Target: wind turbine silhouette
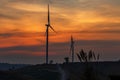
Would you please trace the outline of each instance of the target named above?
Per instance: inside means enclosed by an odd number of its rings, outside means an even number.
[[[72,58],[72,62],[74,62],[74,41],[72,36],[71,35],[71,40],[70,53]]]
[[[52,26],[51,27],[50,20],[50,14],[49,3],[48,6],[48,22],[49,23],[45,24],[46,28],[46,64],[48,64],[48,58],[49,54],[48,56],[49,52],[48,50],[50,49],[48,49],[49,43],[49,28],[50,28],[55,32],[56,32]]]

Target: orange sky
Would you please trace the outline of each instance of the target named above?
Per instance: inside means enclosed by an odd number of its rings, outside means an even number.
[[[51,23],[54,28],[57,32],[57,34],[50,30],[50,42],[51,44],[62,43],[68,43],[70,39],[70,36],[73,35],[75,40],[77,41],[86,40],[90,41],[93,40],[104,41],[111,41],[113,42],[113,46],[116,47],[116,45],[114,45],[114,41],[116,44],[116,40],[120,45],[120,36],[120,25],[120,1],[118,0],[68,0],[70,1],[64,0],[53,0],[50,2],[51,18]],[[41,51],[35,52],[36,53],[44,54],[45,42],[45,29],[46,29],[45,25],[47,22],[47,0],[0,0],[0,47],[1,49],[19,46],[33,46],[37,45],[44,46]],[[51,54],[57,54],[57,51],[52,50],[54,51],[51,51]],[[6,52],[1,50],[1,55],[2,55]],[[18,51],[22,54],[22,50]],[[117,45],[117,47],[120,47],[120,46]],[[106,47],[108,46],[106,43]],[[69,46],[68,44],[68,48],[69,50]],[[55,47],[56,45],[52,46]],[[33,52],[30,53],[33,54]],[[118,52],[117,55],[119,55]]]

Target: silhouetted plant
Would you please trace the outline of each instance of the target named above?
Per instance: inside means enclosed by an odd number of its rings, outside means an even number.
[[[64,57],[65,63],[69,63],[69,57],[65,57],[65,59]]]
[[[53,60],[50,60],[49,64],[53,64]]]
[[[89,65],[89,62],[94,61],[98,61],[99,59],[100,54],[99,56],[99,54],[95,54],[94,51],[90,50],[88,53],[86,52],[82,49],[78,54],[77,52],[77,56],[80,62],[82,62],[86,63],[85,72],[84,71],[82,78],[81,76],[81,80],[99,80],[97,78],[93,67]]]
[[[78,54],[77,52],[77,56],[80,61],[81,62],[85,62],[98,61],[99,60],[99,56],[101,55],[97,54],[97,56],[91,49],[88,53],[84,52],[83,48]]]

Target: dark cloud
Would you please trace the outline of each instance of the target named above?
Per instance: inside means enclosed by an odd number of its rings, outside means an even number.
[[[10,37],[14,35],[13,33],[2,33],[1,32],[0,37],[4,37],[5,38],[6,37]]]
[[[79,33],[77,34],[82,33],[103,33],[104,34],[105,33],[112,34],[116,33],[114,34],[120,34],[120,23],[118,22],[100,22],[96,23],[87,23],[83,25],[86,27],[86,28],[82,30],[81,29],[81,23],[75,26],[80,26],[75,30],[69,30],[63,31],[59,31],[59,33],[77,33],[75,34]],[[72,27],[74,27],[73,25]]]
[[[43,46],[35,45],[33,46],[16,46],[12,47],[0,48],[0,51],[3,52],[8,51],[6,52],[13,51],[28,51],[29,53],[29,51],[33,52],[42,51],[41,49],[43,49]]]
[[[4,18],[9,19],[15,20],[19,18],[9,15],[1,14],[0,13],[0,18],[3,18],[6,19]]]
[[[75,43],[76,47],[77,45],[80,46],[101,46],[105,47],[114,46],[120,46],[120,41],[118,40],[76,40]],[[64,48],[67,47],[65,48],[69,47],[70,43],[68,42],[64,42],[66,43],[54,43],[50,45],[52,46],[56,46],[63,47],[64,45]]]
[[[40,64],[45,63],[45,56],[40,56],[36,55],[38,56],[31,55],[27,54],[29,55],[21,54],[12,54],[11,52],[11,55],[7,54],[7,55],[0,56],[0,62],[3,63],[8,63],[21,64]],[[60,63],[64,62],[64,58],[63,60],[64,56],[60,55],[62,56],[56,55],[52,56],[51,54],[49,57],[49,60],[53,60],[53,63]]]
[[[120,23],[118,22],[103,22],[99,23],[99,22],[95,24],[92,24],[93,27],[102,28],[106,27],[109,28],[119,28],[120,27]]]
[[[101,33],[106,34],[104,33],[113,34],[120,34],[120,30],[85,30],[79,31],[75,30],[77,31],[65,31],[67,32],[63,31],[65,32],[61,31],[59,32],[62,33],[72,33],[79,34],[84,33],[82,34],[87,33]]]
[[[4,19],[16,20],[21,19],[19,17],[12,15],[11,15],[4,13],[6,14],[0,14],[0,20],[1,18]]]
[[[89,45],[100,46],[104,46],[102,47],[106,46],[104,47],[111,46],[119,46],[120,45],[120,41],[118,40],[83,40],[75,42],[79,45]]]
[[[78,31],[78,32],[83,33],[118,33],[119,35],[120,31],[120,23],[118,22],[100,22],[102,23],[98,22],[99,23],[89,23],[84,25],[88,27],[88,29],[82,31]],[[77,32],[77,31],[76,30],[76,32]]]
[[[120,41],[116,40],[78,40],[80,41],[75,41],[76,45],[81,46],[101,46],[105,47],[114,46],[120,46]],[[39,46],[41,45],[33,45],[31,46],[15,46],[11,47],[13,46],[10,47],[0,48],[1,53],[2,52],[7,51],[7,52],[12,51],[23,51],[21,50],[25,51],[38,52],[40,51],[41,52],[45,50],[44,48],[46,47],[43,45]],[[62,50],[69,48],[69,44],[71,44],[69,42],[66,42],[62,43],[51,43],[50,46],[50,51],[54,52],[52,51],[58,51],[63,52],[61,51],[65,52]]]
[[[75,53],[79,52],[82,48],[83,49],[87,51],[91,49],[94,50],[96,54],[100,53],[101,55],[101,60],[115,60],[119,58],[120,54],[119,55],[120,50],[118,49],[120,46],[120,41],[110,40],[82,40],[78,41],[75,41]],[[3,57],[7,60],[6,61],[9,59],[11,63],[13,59],[14,60],[16,60],[12,62],[20,63],[20,60],[25,61],[23,60],[27,61],[27,63],[38,63],[40,62],[36,62],[34,61],[38,60],[38,56],[36,55],[34,55],[36,52],[41,54],[41,53],[43,54],[44,52],[44,55],[40,56],[39,57],[40,61],[41,59],[41,63],[43,63],[45,59],[45,50],[45,46],[43,45],[39,46],[41,45],[35,45],[31,46],[18,46],[8,47],[0,48],[1,60],[3,60],[2,56]],[[50,59],[53,59],[55,61],[62,62],[64,57],[69,56],[70,56],[69,52],[70,48],[70,43],[68,42],[64,42],[66,43],[51,43],[49,46],[49,51]],[[31,62],[29,61],[34,60]],[[52,53],[53,51],[54,53],[54,54]],[[76,60],[77,62],[77,57]],[[33,58],[32,56],[33,55]],[[59,58],[56,58],[57,57]]]
[[[116,34],[120,34],[120,30],[101,30],[93,31],[89,31],[85,30],[87,31],[83,30],[85,31],[74,32],[77,33],[103,33],[114,34],[115,33]]]
[[[1,55],[0,58],[0,62],[3,63],[8,63],[21,64],[40,64],[45,62],[44,59],[46,57],[42,56],[37,56],[31,55],[27,54],[29,55],[25,54],[13,54],[12,52],[8,52],[10,53],[6,55]]]
[[[99,11],[103,12],[107,11],[103,9],[105,8],[100,6],[102,5],[106,5],[115,6],[115,5],[120,3],[120,1],[118,0],[113,1],[115,0],[102,0],[104,1],[99,0],[95,1],[97,0],[86,0],[82,1],[78,0],[68,0],[70,1],[64,0],[52,0],[51,2],[54,7],[57,7],[62,9],[66,9],[66,11],[68,7],[69,9],[68,10],[72,9],[73,10],[81,10],[82,8],[83,12],[85,10],[101,10]],[[49,0],[8,0],[4,1],[2,0],[1,3],[16,3],[17,4],[18,3],[25,4],[23,3],[28,4],[33,4],[42,5],[46,5],[48,1]],[[9,4],[8,6],[10,7]]]
[[[34,33],[30,32],[18,32],[20,31],[16,32],[17,31],[13,32],[0,33],[0,37],[6,38],[13,37],[19,37],[23,38],[28,37],[40,37],[38,36],[43,37],[45,36],[45,33],[43,32],[32,32]]]
[[[119,4],[120,2],[120,0],[105,0],[103,1],[107,4],[109,4],[114,6],[120,6]]]

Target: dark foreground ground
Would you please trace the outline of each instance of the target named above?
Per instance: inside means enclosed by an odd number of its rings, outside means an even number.
[[[20,69],[14,70],[4,71],[0,71],[0,80],[59,80],[60,78],[60,74],[58,73],[56,68],[55,65],[48,65],[50,66],[46,65],[36,65],[32,66],[28,66]]]
[[[100,72],[100,76],[96,75],[93,74],[97,74],[93,71],[95,70],[89,69],[84,69],[86,70],[85,73],[83,73],[84,71],[83,67],[86,67],[84,66],[81,67],[81,64],[77,63],[78,64],[60,64],[59,66],[56,64],[46,65],[42,64],[44,65],[31,65],[18,69],[11,69],[7,71],[0,71],[0,80],[61,80],[63,78],[63,74],[61,74],[62,71],[61,70],[62,68],[67,75],[67,78],[64,80],[91,80],[90,78],[92,77],[90,76],[94,77],[99,76],[97,77],[101,77],[101,75],[105,77],[109,77],[107,78],[99,79],[101,80],[120,80],[120,73],[119,75],[117,74],[116,74],[117,72],[118,71],[119,73],[119,69],[116,71],[114,69],[110,71],[112,72],[111,73],[116,73],[114,74],[116,75],[113,74],[112,76],[111,74],[109,75],[104,75],[101,73]],[[101,65],[104,65],[106,67],[107,64],[109,66],[106,68],[110,70],[110,68],[112,69],[108,63],[104,64]],[[101,66],[100,69],[105,72],[106,69],[103,69],[103,66]],[[115,68],[119,68],[120,67],[119,66],[115,64],[113,65],[114,68],[114,65],[117,67]],[[98,79],[92,78],[92,80],[98,80]],[[81,75],[82,72],[84,75],[84,77],[82,76]],[[58,68],[61,67],[61,69]],[[108,72],[109,74],[111,72]]]

